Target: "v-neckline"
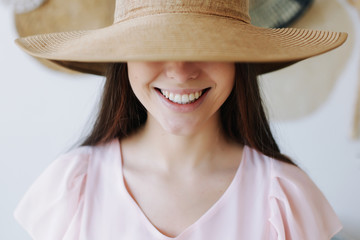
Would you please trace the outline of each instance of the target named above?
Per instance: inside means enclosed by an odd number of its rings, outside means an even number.
[[[209,209],[203,214],[193,223],[181,231],[181,233],[174,237],[170,237],[162,233],[157,227],[152,224],[150,220],[143,211],[137,202],[133,197],[126,186],[126,180],[123,173],[123,160],[121,144],[119,140],[115,138],[114,145],[116,152],[115,158],[118,163],[118,173],[120,177],[120,184],[121,190],[127,199],[128,202],[136,209],[137,213],[146,227],[157,239],[166,240],[180,240],[184,236],[188,235],[198,226],[210,219],[221,207],[224,203],[228,197],[233,192],[232,190],[237,184],[244,161],[246,157],[247,147],[245,144],[243,147],[242,154],[239,165],[233,178],[224,193],[219,197],[217,201],[213,203]]]

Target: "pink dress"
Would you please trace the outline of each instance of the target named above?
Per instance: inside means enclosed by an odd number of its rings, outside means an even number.
[[[295,166],[272,159],[248,147],[244,148],[243,157],[235,176],[227,190],[207,212],[175,238],[167,237],[155,228],[140,209],[125,187],[122,172],[122,166],[120,145],[118,140],[114,140],[106,144],[93,147],[81,147],[63,155],[51,164],[32,186],[19,204],[15,212],[15,217],[35,240],[166,240],[174,239],[179,240],[323,240],[329,239],[342,228],[341,224],[330,205],[319,190],[304,172]]]

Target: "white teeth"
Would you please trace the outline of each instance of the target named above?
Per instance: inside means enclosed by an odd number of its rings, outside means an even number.
[[[200,92],[195,92],[195,99],[198,99],[200,96],[201,92],[199,93]]]
[[[174,100],[174,102],[179,103],[181,103],[181,95],[180,94],[176,94]]]
[[[181,103],[184,104],[188,103],[189,101],[190,103],[189,99],[189,95],[184,95],[186,94],[182,95],[181,99]]]
[[[161,90],[162,95],[171,101],[180,104],[188,104],[193,102],[198,99],[199,99],[202,94],[202,91],[198,91],[193,93],[187,94],[176,94],[165,90]]]
[[[189,96],[189,100],[192,101],[196,100],[195,99],[195,97],[194,93],[191,93]]]

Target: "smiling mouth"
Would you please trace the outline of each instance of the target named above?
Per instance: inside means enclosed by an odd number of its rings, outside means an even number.
[[[170,91],[159,89],[157,87],[156,91],[157,90],[166,98],[170,101],[174,103],[181,104],[188,104],[196,102],[205,92],[209,90],[209,88],[200,91],[196,91],[188,94],[182,94],[174,93]]]

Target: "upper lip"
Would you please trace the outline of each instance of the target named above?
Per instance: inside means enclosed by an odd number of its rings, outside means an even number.
[[[197,92],[202,91],[209,89],[209,87],[207,88],[200,88],[184,89],[179,89],[165,88],[161,88],[155,87],[155,89],[159,90],[166,91],[176,94],[189,94]]]

